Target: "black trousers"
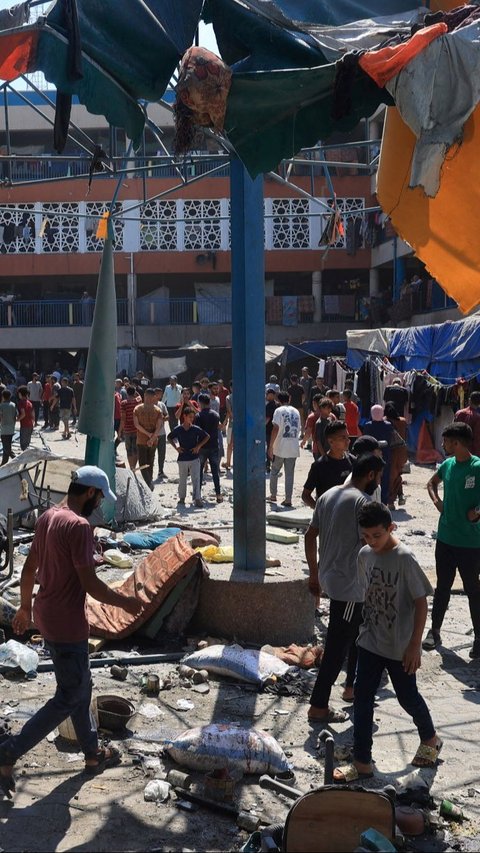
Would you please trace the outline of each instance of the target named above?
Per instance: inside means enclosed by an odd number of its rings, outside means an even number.
[[[475,638],[480,640],[480,549],[452,546],[437,540],[435,552],[437,584],[434,596],[432,612],[432,630],[440,631],[450,598],[451,589],[455,579],[457,568],[462,580],[464,591],[468,598],[470,612]]]
[[[339,674],[347,653],[349,656],[349,663],[347,677],[347,686],[353,686],[354,672],[356,664],[356,641],[362,618],[363,603],[346,602],[331,599],[330,604],[330,613],[324,652],[316,682],[311,697],[311,705],[320,708],[328,707],[331,689]]]
[[[13,435],[1,435],[2,451],[2,458],[1,465],[6,464],[12,456],[12,452],[11,450]]]
[[[166,452],[166,434],[158,436],[158,443],[157,447],[158,455],[158,475],[163,477],[164,473],[164,468]]]

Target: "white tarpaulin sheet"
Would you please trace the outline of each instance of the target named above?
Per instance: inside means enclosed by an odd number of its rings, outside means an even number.
[[[360,330],[351,330],[347,331],[347,346],[349,350],[360,350],[387,356],[390,354],[390,341],[395,329],[387,328],[382,329]]]
[[[179,375],[187,370],[186,360],[186,356],[167,358],[161,358],[153,355],[152,360],[152,371],[154,377],[160,379],[169,377],[172,375]]]

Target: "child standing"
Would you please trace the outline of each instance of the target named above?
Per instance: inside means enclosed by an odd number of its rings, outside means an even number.
[[[191,478],[192,488],[192,496],[196,507],[203,507],[203,502],[201,498],[201,466],[199,452],[203,446],[209,441],[210,437],[207,432],[194,424],[196,410],[186,405],[183,409],[183,418],[182,423],[173,429],[168,436],[168,441],[178,453],[179,481],[178,492],[179,497],[178,504],[184,505],[186,496],[188,474]]]
[[[372,502],[364,505],[359,514],[359,528],[366,545],[359,553],[358,561],[359,572],[367,587],[362,621],[358,638],[358,661],[354,692],[354,744],[353,763],[334,771],[334,782],[345,783],[373,777],[372,755],[371,757],[374,701],[383,671],[387,670],[400,705],[414,720],[421,742],[411,763],[417,767],[435,767],[443,743],[435,731],[428,707],[418,691],[415,674],[421,663],[421,642],[427,614],[427,595],[433,594],[430,583],[410,550],[399,542],[392,534],[394,527],[389,509],[381,503]]]

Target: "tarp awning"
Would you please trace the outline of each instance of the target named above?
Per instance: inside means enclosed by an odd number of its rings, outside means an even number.
[[[192,43],[202,8],[203,0],[153,0],[131,0],[120,3],[114,0],[77,0],[80,46],[68,34],[65,19],[65,5],[56,1],[45,18],[40,18],[35,25],[0,32],[0,77],[11,81],[25,72],[42,71],[49,82],[54,83],[58,91],[75,94],[91,113],[105,115],[112,124],[123,127],[136,146],[140,143],[144,122],[143,110],[138,100],[156,101],[161,98],[182,55]],[[76,79],[70,75],[70,51],[81,47],[83,77]]]

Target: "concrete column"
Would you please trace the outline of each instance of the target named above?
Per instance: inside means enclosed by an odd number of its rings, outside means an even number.
[[[131,271],[127,276],[127,289],[128,311],[128,320],[130,329],[131,337],[132,357],[130,361],[134,361],[136,366],[136,348],[137,344],[136,339],[136,312],[137,290],[137,277],[133,270],[133,253],[131,256]]]
[[[314,271],[312,274],[312,294],[314,298],[314,322],[322,323],[323,311],[323,306],[322,302],[323,298],[322,289],[322,271]]]
[[[265,320],[263,180],[260,176],[252,180],[239,159],[232,155],[230,173],[231,195],[232,338],[234,438],[234,569],[265,571],[265,533],[266,517],[265,494]]]
[[[378,268],[371,268],[369,272],[369,294],[370,298],[378,296],[379,292],[379,272]]]

